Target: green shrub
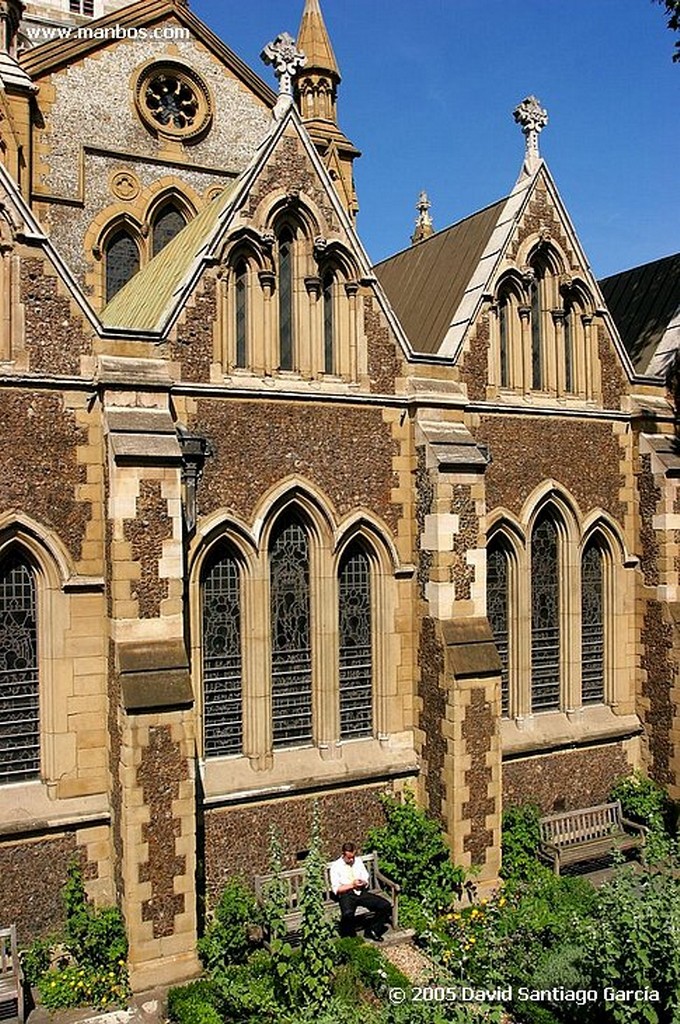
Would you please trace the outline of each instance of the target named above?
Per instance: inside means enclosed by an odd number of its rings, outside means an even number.
[[[641,873],[625,870],[598,891],[593,919],[584,936],[582,966],[590,975],[592,987],[658,990],[660,997],[659,1003],[608,1003],[599,1008],[599,1021],[615,1024],[642,1024],[646,1022],[675,1022],[680,1020],[680,879],[667,873],[647,869]]]
[[[68,866],[67,880],[62,892],[66,913],[65,935],[47,939],[38,939],[23,956],[27,980],[38,987],[42,1001],[49,1010],[90,1005],[105,1006],[123,1003],[129,994],[126,960],[128,947],[122,915],[116,907],[95,908],[86,895],[81,870],[77,861],[72,861]]]
[[[228,878],[214,911],[210,914],[205,934],[198,942],[198,954],[207,970],[215,970],[227,964],[243,963],[254,948],[250,936],[250,928],[261,920],[261,913],[255,895],[245,881],[237,877]]]
[[[512,807],[504,812],[502,824],[502,859],[501,878],[527,879],[534,874],[539,863],[538,852],[540,841],[540,810],[535,804],[527,804],[520,807]]]
[[[168,1015],[171,1021],[181,1024],[223,1024],[223,1019],[216,1006],[219,1002],[219,996],[216,986],[208,980],[202,979],[185,986],[170,989],[168,993]]]
[[[402,801],[386,795],[381,798],[387,819],[387,825],[369,830],[365,845],[366,849],[374,849],[378,852],[381,870],[404,888],[407,894],[420,900],[426,909],[437,911],[449,906],[455,897],[461,894],[465,878],[463,869],[452,864],[449,851],[438,823],[417,806],[413,792],[406,790]]]
[[[625,817],[645,825],[649,830],[645,847],[646,858],[652,862],[667,858],[671,852],[672,845],[667,826],[672,813],[672,804],[665,789],[636,769],[631,775],[619,780],[611,790],[610,798],[621,802],[622,810]]]
[[[362,984],[376,993],[380,993],[383,989],[392,987],[410,989],[411,984],[408,978],[401,972],[374,946],[369,945],[357,937],[347,937],[336,940],[337,955],[341,965],[351,965],[355,972],[358,979]]]

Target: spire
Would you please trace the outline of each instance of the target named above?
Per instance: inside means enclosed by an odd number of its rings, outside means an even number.
[[[327,30],[322,15],[319,0],[306,0],[297,39],[298,48],[306,54],[308,68],[326,72],[333,76],[340,82],[340,73]]]
[[[414,232],[411,238],[412,245],[433,235],[434,233],[434,227],[429,211],[431,204],[425,191],[421,191],[416,208],[419,211]]]
[[[547,111],[541,107],[540,101],[533,95],[524,99],[513,112],[516,123],[520,124],[525,138],[525,152],[524,171],[529,174],[533,174],[541,161],[538,144],[538,136],[548,122]]]
[[[306,55],[306,63],[293,82],[294,98],[309,135],[331,176],[342,201],[351,216],[355,216],[358,209],[354,185],[352,165],[359,152],[338,126],[337,117],[337,94],[341,76],[318,0],[306,0],[297,38],[297,49]]]

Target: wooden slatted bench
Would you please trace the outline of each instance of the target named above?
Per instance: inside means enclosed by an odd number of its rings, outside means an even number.
[[[559,875],[562,867],[566,865],[596,859],[617,850],[624,851],[644,847],[646,831],[644,827],[623,817],[620,800],[593,807],[551,814],[540,819],[541,856],[553,864],[554,873]]]
[[[285,888],[286,898],[286,910],[284,919],[288,933],[294,933],[299,930],[302,919],[300,900],[306,873],[305,867],[303,863],[298,867],[280,873],[281,880]],[[388,900],[392,907],[391,925],[394,932],[398,930],[398,896],[400,887],[380,871],[377,852],[360,856],[369,874],[368,891],[382,896]],[[338,902],[333,893],[330,881],[330,862],[324,867],[324,886],[323,899],[325,912],[330,916],[339,916],[340,910]],[[258,900],[262,905],[266,904],[268,888],[274,880],[275,876],[270,874],[255,876],[255,888]],[[359,907],[356,912],[357,921],[371,912],[365,908]]]
[[[23,980],[17,948],[16,925],[4,929],[0,929],[0,1003],[15,1002],[17,1007],[17,1017],[19,1024],[24,1024],[24,1013]]]

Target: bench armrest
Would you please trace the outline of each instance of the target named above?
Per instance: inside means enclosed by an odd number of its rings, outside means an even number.
[[[622,817],[621,822],[622,826],[629,830],[637,833],[644,838],[646,838],[648,832],[648,828],[640,823]]]
[[[385,875],[376,867],[375,870],[375,877],[385,888],[390,890],[395,893],[399,893],[401,889],[400,885],[395,882]]]

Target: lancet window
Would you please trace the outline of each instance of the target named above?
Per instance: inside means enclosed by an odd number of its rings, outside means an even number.
[[[373,722],[373,678],[371,580],[371,570],[369,558],[358,545],[353,545],[343,558],[339,574],[339,683],[340,705],[340,739],[371,735]]]
[[[603,703],[605,686],[605,563],[602,549],[595,539],[588,544],[583,553],[581,567],[581,621],[582,651],[581,655],[582,673],[582,703]]]
[[[509,587],[510,583],[509,564],[509,553],[505,544],[497,540],[489,546],[487,554],[487,613],[501,663],[501,713],[507,716],[509,709],[509,636],[510,632],[509,609]]]
[[[294,236],[290,228],[284,227],[278,237],[278,282],[279,304],[279,368],[285,370],[292,370],[294,365]]]
[[[275,747],[287,746],[310,742],[312,738],[312,663],[310,597],[310,561],[309,540],[306,529],[299,520],[293,518],[282,523],[271,540],[270,555],[273,743]]]
[[[38,778],[40,770],[40,730],[36,575],[30,563],[16,551],[0,560],[0,784]]]
[[[173,202],[163,204],[154,219],[152,229],[152,256],[157,255],[187,224],[186,218]]]
[[[138,271],[140,266],[140,253],[138,245],[133,236],[126,229],[121,228],[112,235],[106,244],[105,250],[106,272],[106,302],[110,301]]]
[[[204,749],[206,758],[241,752],[243,739],[242,712],[241,600],[240,595],[241,586],[239,566],[235,557],[229,551],[221,551],[211,563],[203,578],[202,593],[202,640]]]
[[[533,531],[531,547],[531,706],[534,711],[558,708],[560,704],[560,678],[561,644],[559,537],[557,525],[549,514],[544,514],[538,521]]]

